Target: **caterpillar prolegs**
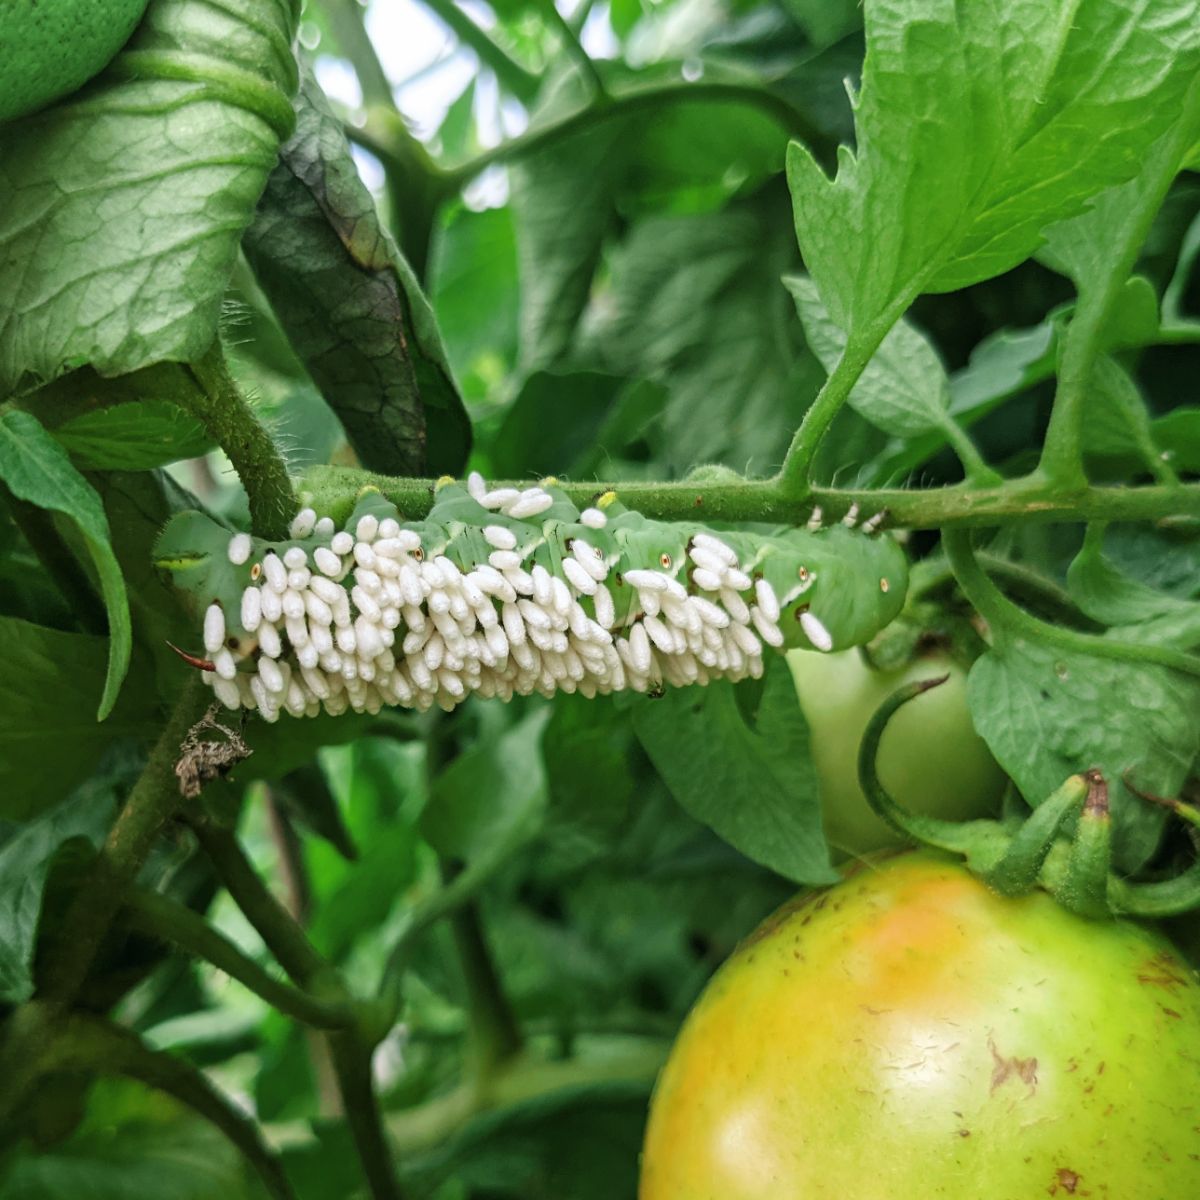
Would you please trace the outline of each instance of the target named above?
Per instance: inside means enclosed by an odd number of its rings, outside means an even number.
[[[365,490],[343,530],[306,508],[292,522],[289,541],[268,543],[234,532],[201,513],[182,513],[165,528],[156,549],[157,562],[203,614],[204,657],[192,658],[225,707],[257,709],[265,719],[360,710],[376,712],[384,705],[451,708],[470,694],[492,697],[579,691],[589,697],[628,688],[640,692],[762,674],[764,647],[834,650],[866,642],[900,611],[907,587],[907,564],[900,546],[873,523],[758,532],[709,529],[697,523],[656,521],[624,508],[610,492],[582,511],[553,483],[526,489],[488,489],[477,474],[464,484],[448,481],[439,486],[427,519],[406,522],[379,491]]]

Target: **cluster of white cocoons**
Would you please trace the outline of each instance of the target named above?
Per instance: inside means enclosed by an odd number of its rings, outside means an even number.
[[[267,552],[228,621],[220,604],[209,605],[204,618],[205,678],[226,708],[257,710],[265,719],[356,711],[378,712],[384,705],[450,709],[472,694],[487,698],[577,691],[589,697],[629,688],[637,692],[762,675],[764,646],[782,646],[779,600],[766,580],[751,581],[731,548],[715,536],[697,533],[688,546],[690,562],[670,564],[671,570],[625,570],[624,611],[619,616],[609,584],[614,562],[580,536],[572,539],[561,578],[523,558],[510,526],[484,525],[488,559],[465,571],[393,519],[362,516],[353,529],[336,530],[332,521],[305,508],[292,522],[291,537],[321,543],[310,553],[294,545],[281,556]],[[467,490],[483,508],[541,529],[539,518],[554,502],[543,488],[488,490],[479,475],[470,476]],[[248,562],[253,548],[249,535],[237,533],[229,542],[228,559],[239,566]],[[603,529],[608,519],[598,508],[588,508],[578,518],[584,528]]]

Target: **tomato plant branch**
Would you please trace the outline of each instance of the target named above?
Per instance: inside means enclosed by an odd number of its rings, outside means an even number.
[[[881,343],[907,306],[909,296],[897,300],[873,322],[859,330],[851,332],[840,357],[805,415],[793,438],[775,482],[785,496],[799,496],[807,490],[812,466],[818,447],[834,419],[849,399],[852,389]]]
[[[180,1057],[148,1047],[135,1033],[96,1016],[73,1013],[62,1022],[56,1039],[53,1066],[90,1070],[100,1074],[119,1074],[165,1092],[216,1127],[242,1154],[258,1174],[269,1195],[276,1200],[295,1200],[295,1196],[278,1160],[261,1138],[255,1123],[222,1095],[199,1069]]]
[[[1032,521],[1147,520],[1200,516],[1200,485],[1092,486],[1068,491],[1052,488],[1036,475],[981,488],[963,484],[934,489],[850,489],[810,487],[797,493],[781,488],[777,479],[739,481],[735,483],[563,481],[557,483],[581,508],[606,491],[615,491],[625,504],[657,519],[745,522],[766,521],[797,525],[806,522],[815,506],[820,506],[828,519],[839,519],[855,504],[864,512],[888,511],[888,527],[912,529],[994,525],[1015,519]],[[303,490],[320,511],[344,520],[363,487],[376,487],[411,520],[428,514],[433,501],[434,480],[385,476],[346,468],[322,466],[311,468],[304,478]],[[512,481],[492,481],[492,486],[510,486]]]
[[[403,1200],[403,1193],[399,1185],[394,1158],[386,1138],[382,1117],[374,1089],[371,1061],[373,1046],[359,1036],[356,1030],[330,1035],[329,1043],[346,1117],[373,1200]]]
[[[300,1022],[319,1029],[340,1029],[353,1026],[357,1018],[351,1007],[337,1000],[325,1000],[275,978],[193,910],[164,894],[134,889],[128,896],[123,918],[126,924],[142,933],[161,939],[214,966],[242,984],[274,1008]]]
[[[291,979],[303,988],[319,982],[335,993],[339,990],[334,984],[332,967],[315,948],[299,925],[270,891],[243,851],[234,833],[202,818],[191,823],[196,837],[231,897]]]
[[[500,1064],[517,1054],[522,1044],[521,1032],[503,988],[487,942],[478,905],[472,899],[457,908],[450,916],[450,923],[466,990],[473,1074],[481,1079],[490,1076]],[[443,864],[444,878],[452,879],[455,872]]]
[[[540,76],[528,70],[514,59],[453,0],[425,0],[426,5],[456,36],[463,44],[473,50],[483,64],[494,72],[502,86],[523,102],[530,102],[540,89]]]
[[[231,831],[202,820],[193,824],[198,839],[232,898],[292,979],[301,986],[329,996],[332,1001],[350,1004],[350,998],[336,971],[313,946],[299,924],[267,888]],[[374,1200],[402,1200],[394,1166],[383,1139],[381,1120],[370,1068],[372,1050],[393,1023],[381,1004],[352,1004],[356,1020],[353,1028],[329,1034],[329,1045],[345,1119],[350,1127]]]
[[[1124,642],[1047,623],[1013,604],[988,577],[975,556],[968,531],[948,530],[943,533],[943,543],[949,560],[968,600],[988,623],[997,642],[1010,637],[1030,639],[1068,651],[1140,664],[1152,663],[1200,676],[1200,658],[1171,648],[1145,643]]]
[[[230,374],[218,339],[200,360],[190,365],[189,372],[198,387],[186,389],[176,399],[197,418],[229,457],[247,494],[253,530],[259,536],[271,539],[287,538],[289,524],[298,507],[285,461],[270,435],[253,413]]]
[[[447,193],[452,193],[495,163],[514,161],[561,142],[611,117],[652,110],[679,103],[731,103],[757,108],[778,122],[784,131],[822,149],[827,141],[802,112],[783,97],[756,85],[716,81],[678,81],[609,93],[604,104],[591,103],[574,112],[530,128],[516,136],[484,150],[466,162],[441,169]],[[346,125],[346,135],[378,156],[386,165],[389,159],[403,160],[402,147],[397,146],[393,124],[381,109],[369,111],[364,126]]]
[[[389,1115],[386,1126],[393,1144],[399,1153],[415,1153],[444,1143],[470,1121],[484,1117],[496,1117],[504,1111],[555,1099],[564,1101],[572,1095],[593,1095],[600,1090],[644,1095],[652,1085],[666,1057],[667,1043],[656,1040],[651,1044],[608,1055],[597,1061],[573,1059],[545,1062],[524,1054],[502,1067],[483,1090],[467,1082],[432,1101]]]
[[[363,23],[364,10],[358,0],[325,0],[322,7],[329,20],[337,45],[351,62],[360,85],[364,107],[376,106],[395,107],[394,95],[380,59]]]
[[[47,999],[69,1004],[82,985],[103,940],[163,826],[180,805],[180,790],[174,767],[184,738],[205,709],[208,693],[197,673],[188,681],[159,736],[145,766],[60,925],[70,936],[56,943],[49,955],[38,994]]]
[[[1081,627],[1099,630],[1104,627],[1080,611],[1067,591],[1052,580],[1020,563],[978,550],[975,556],[989,576],[1001,583],[1006,592],[1023,598],[1034,606],[1063,617],[1071,623]],[[908,601],[910,605],[944,590],[957,582],[953,570],[944,558],[928,558],[915,563],[911,569]]]
[[[561,13],[553,2],[544,11],[561,36],[563,49],[576,63],[587,80],[595,98],[606,99],[608,94],[605,84],[597,68],[596,64],[583,46],[574,26]]]

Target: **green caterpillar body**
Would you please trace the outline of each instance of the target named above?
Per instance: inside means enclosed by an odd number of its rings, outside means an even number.
[[[206,676],[229,707],[255,707],[267,717],[397,704],[450,707],[470,693],[506,696],[531,692],[639,690],[761,674],[764,647],[837,650],[867,641],[900,611],[907,586],[906,556],[891,536],[840,524],[826,528],[718,531],[697,524],[655,521],[622,507],[610,493],[582,513],[554,486],[490,491],[474,476],[467,484],[444,483],[426,519],[407,522],[377,490],[364,491],[341,533],[307,509],[293,523],[291,540],[269,544],[232,531],[200,513],[183,514],[168,525],[157,546],[157,563],[204,616]]]

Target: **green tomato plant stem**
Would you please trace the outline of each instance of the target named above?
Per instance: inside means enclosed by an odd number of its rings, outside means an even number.
[[[450,916],[450,924],[466,989],[471,1048],[471,1068],[475,1078],[487,1078],[503,1063],[519,1052],[522,1044],[521,1032],[506,995],[488,945],[478,904],[473,899],[458,907]],[[452,880],[455,871],[443,862],[442,868],[444,877]]]
[[[475,52],[482,63],[494,72],[501,86],[523,102],[530,102],[536,96],[541,84],[541,76],[528,70],[514,59],[463,9],[453,0],[425,0],[426,7],[448,26],[461,42]]]
[[[199,719],[207,703],[207,690],[196,673],[187,683],[149,756],[148,762],[120,812],[60,927],[70,931],[70,938],[53,946],[40,982],[39,997],[68,1005],[81,988],[105,936],[165,822],[174,814],[182,802],[175,770],[176,759],[188,730]]]
[[[563,51],[574,60],[589,85],[596,100],[606,101],[608,97],[607,89],[595,63],[584,48],[574,27],[561,13],[556,5],[550,4],[545,13],[561,35]]]
[[[201,818],[191,823],[196,838],[231,897],[291,979],[302,988],[319,982],[332,994],[340,990],[331,966],[312,944],[302,928],[269,890],[245,854],[233,832]]]
[[[855,384],[887,334],[905,310],[909,298],[906,294],[903,305],[895,303],[872,323],[850,334],[840,357],[801,422],[786,453],[781,469],[774,481],[784,496],[799,497],[808,490],[812,465],[818,448],[834,419],[847,402]]]
[[[626,504],[656,519],[804,524],[818,505],[829,521],[839,519],[855,504],[866,514],[887,510],[889,528],[928,529],[994,525],[1015,519],[1048,522],[1072,522],[1094,520],[1160,520],[1200,516],[1200,484],[1127,486],[1090,486],[1074,490],[1054,489],[1038,476],[1029,476],[982,489],[962,484],[928,490],[811,487],[796,495],[789,492],[775,479],[739,481],[735,483],[559,481],[558,485],[581,507],[610,489]],[[338,467],[311,467],[299,486],[318,508],[339,520],[347,516],[363,487],[375,487],[412,520],[426,515],[432,506],[435,480],[392,477]],[[489,481],[494,486],[517,486],[511,481]]]
[[[316,950],[299,924],[267,888],[231,831],[202,820],[192,824],[198,840],[232,898],[295,983],[300,987],[328,998],[332,1004],[351,1005],[351,998],[334,967]],[[380,1013],[378,1004],[352,1005],[356,1020],[351,1028],[329,1033],[328,1041],[344,1115],[356,1145],[373,1200],[403,1200],[394,1163],[387,1148],[371,1074],[371,1055],[393,1021]]]
[[[195,958],[206,961],[235,979],[276,1009],[302,1023],[320,1029],[340,1029],[352,1027],[358,1018],[352,1008],[343,1002],[322,999],[274,977],[196,912],[162,893],[134,889],[127,896],[123,922],[140,932],[173,944]]]
[[[54,1051],[47,1069],[61,1068],[124,1076],[166,1093],[211,1123],[239,1150],[258,1175],[272,1200],[295,1200],[295,1194],[277,1158],[263,1140],[254,1120],[235,1107],[199,1069],[180,1056],[149,1047],[132,1031],[97,1016],[75,1012],[67,1015],[57,1027]]]
[[[372,1065],[373,1045],[355,1029],[328,1035],[333,1066],[347,1121],[373,1200],[405,1200],[396,1171],[396,1158],[389,1146],[373,1082]]]
[[[218,339],[200,360],[190,365],[189,371],[197,387],[188,389],[175,398],[201,422],[230,459],[247,493],[253,530],[259,536],[270,539],[286,539],[289,524],[298,507],[285,461],[270,435],[253,413],[230,374]]]
[[[513,162],[566,140],[603,121],[645,111],[659,111],[668,106],[683,103],[727,103],[756,108],[777,121],[784,130],[814,147],[824,148],[828,142],[803,113],[783,97],[754,85],[717,81],[677,82],[638,87],[632,90],[608,94],[604,103],[594,102],[574,112],[538,125],[479,153],[466,162],[440,169],[450,195],[495,163]],[[401,166],[408,160],[394,120],[388,120],[386,110],[375,108],[370,110],[362,127],[349,122],[345,127],[346,136],[378,156],[386,168],[390,162]]]
[[[967,599],[988,623],[995,643],[1008,638],[1024,638],[1059,648],[1065,652],[1074,652],[1135,663],[1154,663],[1200,677],[1200,657],[1166,647],[1143,643],[1129,643],[1046,623],[1010,602],[988,577],[975,556],[970,533],[964,530],[946,530],[943,534],[943,543],[950,563]]]
[[[1066,329],[1058,371],[1058,383],[1039,464],[1040,474],[1061,487],[1076,488],[1087,485],[1083,462],[1083,423],[1092,369],[1103,348],[1104,335],[1118,297],[1130,275],[1154,219],[1196,136],[1196,115],[1200,99],[1200,87],[1193,83],[1180,116],[1163,142],[1150,153],[1139,179],[1146,185],[1139,188],[1131,213],[1116,226],[1121,235],[1105,246],[1103,274],[1099,279],[1085,278],[1078,281],[1078,301],[1072,318]]]

